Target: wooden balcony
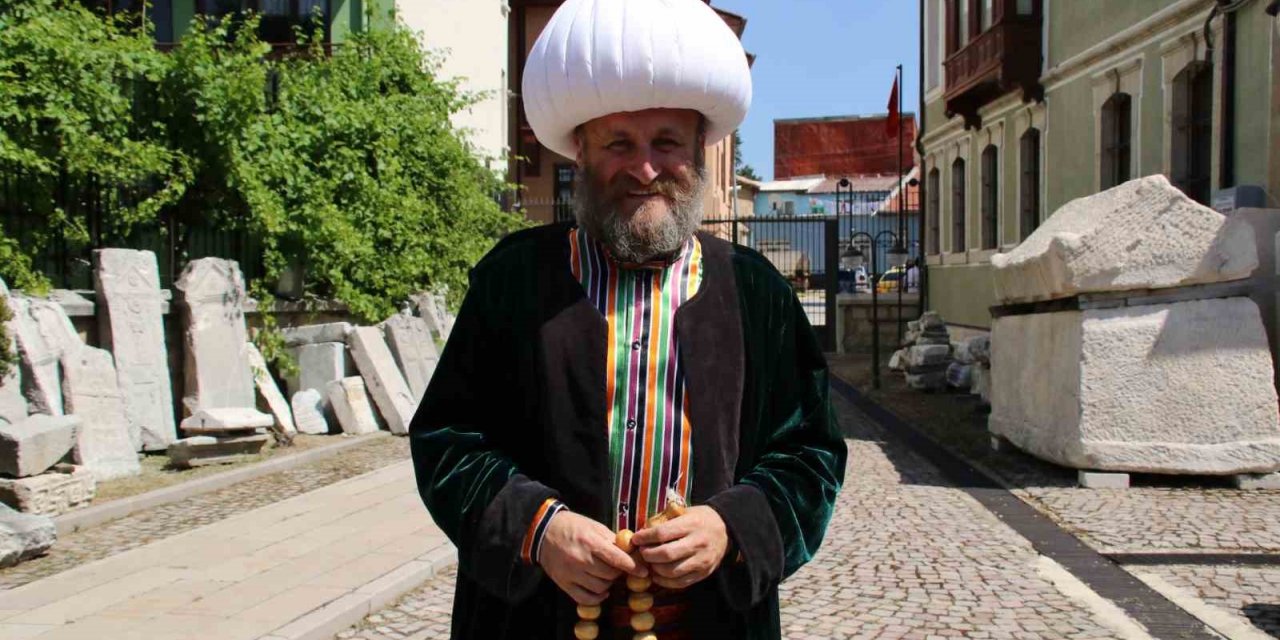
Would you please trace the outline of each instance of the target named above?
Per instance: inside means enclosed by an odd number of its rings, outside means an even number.
[[[1039,80],[1042,57],[1040,16],[1033,18],[1010,18],[1001,21],[979,34],[945,60],[946,89],[944,95],[948,116],[963,116],[966,127],[980,128],[982,120],[977,110],[990,102],[1014,90],[1021,90],[1023,101],[1043,101],[1043,88]]]

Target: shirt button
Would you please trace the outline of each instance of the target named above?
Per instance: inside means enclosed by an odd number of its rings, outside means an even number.
[[[629,419],[626,424],[628,430],[633,429],[635,428],[637,424],[635,420],[633,419]]]
[[[637,341],[633,342],[632,347],[633,351],[637,351],[641,349],[641,342],[637,340]]]

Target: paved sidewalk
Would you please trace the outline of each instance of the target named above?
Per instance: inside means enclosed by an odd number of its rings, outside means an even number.
[[[164,640],[232,640],[268,637],[284,639],[317,637],[317,629],[327,628],[329,635],[389,603],[451,561],[453,549],[432,522],[417,496],[411,463],[406,461],[42,579],[0,594],[0,637],[53,639],[94,638]]]

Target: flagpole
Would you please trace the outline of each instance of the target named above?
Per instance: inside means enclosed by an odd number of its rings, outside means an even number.
[[[906,230],[905,219],[906,214],[903,178],[903,145],[904,121],[902,107],[902,95],[904,87],[902,81],[903,67],[900,63],[897,67],[897,77],[896,84],[899,88],[897,93],[898,129],[897,141],[898,151],[898,195],[899,199],[898,218],[898,236],[902,249],[907,249],[909,244],[905,234]],[[898,345],[900,348],[903,341],[903,314],[902,299],[903,291],[907,284],[908,267],[905,261],[899,274],[898,285],[898,303],[896,312]]]

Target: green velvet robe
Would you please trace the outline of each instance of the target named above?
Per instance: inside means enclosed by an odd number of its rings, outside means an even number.
[[[472,270],[471,285],[432,381],[409,429],[419,491],[433,518],[459,549],[459,572],[452,618],[454,639],[570,639],[577,618],[573,604],[538,567],[520,562],[520,546],[537,508],[547,497],[556,497],[575,512],[606,523],[610,512],[605,395],[606,323],[569,271],[568,225],[553,225],[516,233],[501,242]],[[778,584],[814,556],[824,535],[844,473],[847,450],[830,408],[826,363],[804,311],[787,282],[760,254],[704,234],[704,280],[699,292],[677,311],[675,325],[687,378],[694,472],[689,503],[717,509],[743,562],[726,561],[714,575],[687,590],[699,617],[695,638],[779,639]]]

